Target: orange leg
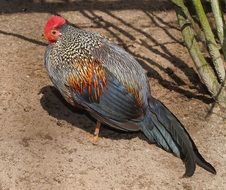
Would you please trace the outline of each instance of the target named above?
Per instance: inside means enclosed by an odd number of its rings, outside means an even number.
[[[99,139],[99,136],[101,124],[99,121],[97,121],[95,130],[94,135],[93,135],[90,137],[88,137],[90,141],[94,144],[98,144],[97,143]]]
[[[95,130],[94,135],[98,137],[99,135],[101,124],[98,120],[96,126]]]

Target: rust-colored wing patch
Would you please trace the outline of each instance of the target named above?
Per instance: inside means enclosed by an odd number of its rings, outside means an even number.
[[[90,99],[94,100],[95,101],[99,101],[100,98],[103,92],[103,89],[106,85],[106,77],[105,72],[103,67],[99,61],[94,59],[87,59],[85,58],[81,60],[76,60],[76,62],[72,64],[71,64],[70,68],[71,70],[67,78],[68,85],[74,90],[80,93],[81,93],[86,89],[89,95]]]
[[[139,91],[136,89],[132,87],[127,84],[126,87],[127,91],[132,94],[134,95],[136,101],[136,105],[139,107],[142,107],[143,105],[143,100],[142,96],[141,96]]]

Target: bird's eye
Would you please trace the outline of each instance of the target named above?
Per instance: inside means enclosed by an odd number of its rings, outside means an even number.
[[[52,30],[51,32],[53,36],[54,35],[57,33],[56,30]]]

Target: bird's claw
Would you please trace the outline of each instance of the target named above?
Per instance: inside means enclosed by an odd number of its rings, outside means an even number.
[[[90,141],[93,145],[97,145],[99,140],[99,136],[97,135],[88,134],[87,137],[88,141]]]

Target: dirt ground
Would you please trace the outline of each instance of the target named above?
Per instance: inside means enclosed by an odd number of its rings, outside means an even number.
[[[220,108],[215,108],[213,115],[207,116],[213,102],[209,96],[205,88],[201,85],[192,61],[183,43],[181,35],[176,22],[176,16],[172,7],[168,1],[137,1],[133,0],[123,1],[108,0],[104,1],[43,1],[37,1],[1,0],[0,5],[0,117],[0,190],[61,189],[75,190],[102,189],[135,189],[152,189],[205,190],[226,189],[226,119]],[[46,46],[41,36],[46,19],[52,14],[60,14],[76,25],[87,30],[99,32],[111,38],[132,53],[147,71],[153,95],[165,103],[187,128],[204,157],[216,167],[218,175],[212,175],[198,167],[194,176],[190,178],[181,178],[184,172],[184,166],[181,160],[153,145],[148,143],[142,134],[138,133],[132,134],[124,133],[104,127],[101,132],[101,139],[98,145],[94,145],[87,140],[86,135],[94,132],[95,120],[80,110],[73,109],[64,102],[52,85],[43,66],[43,56]]]

